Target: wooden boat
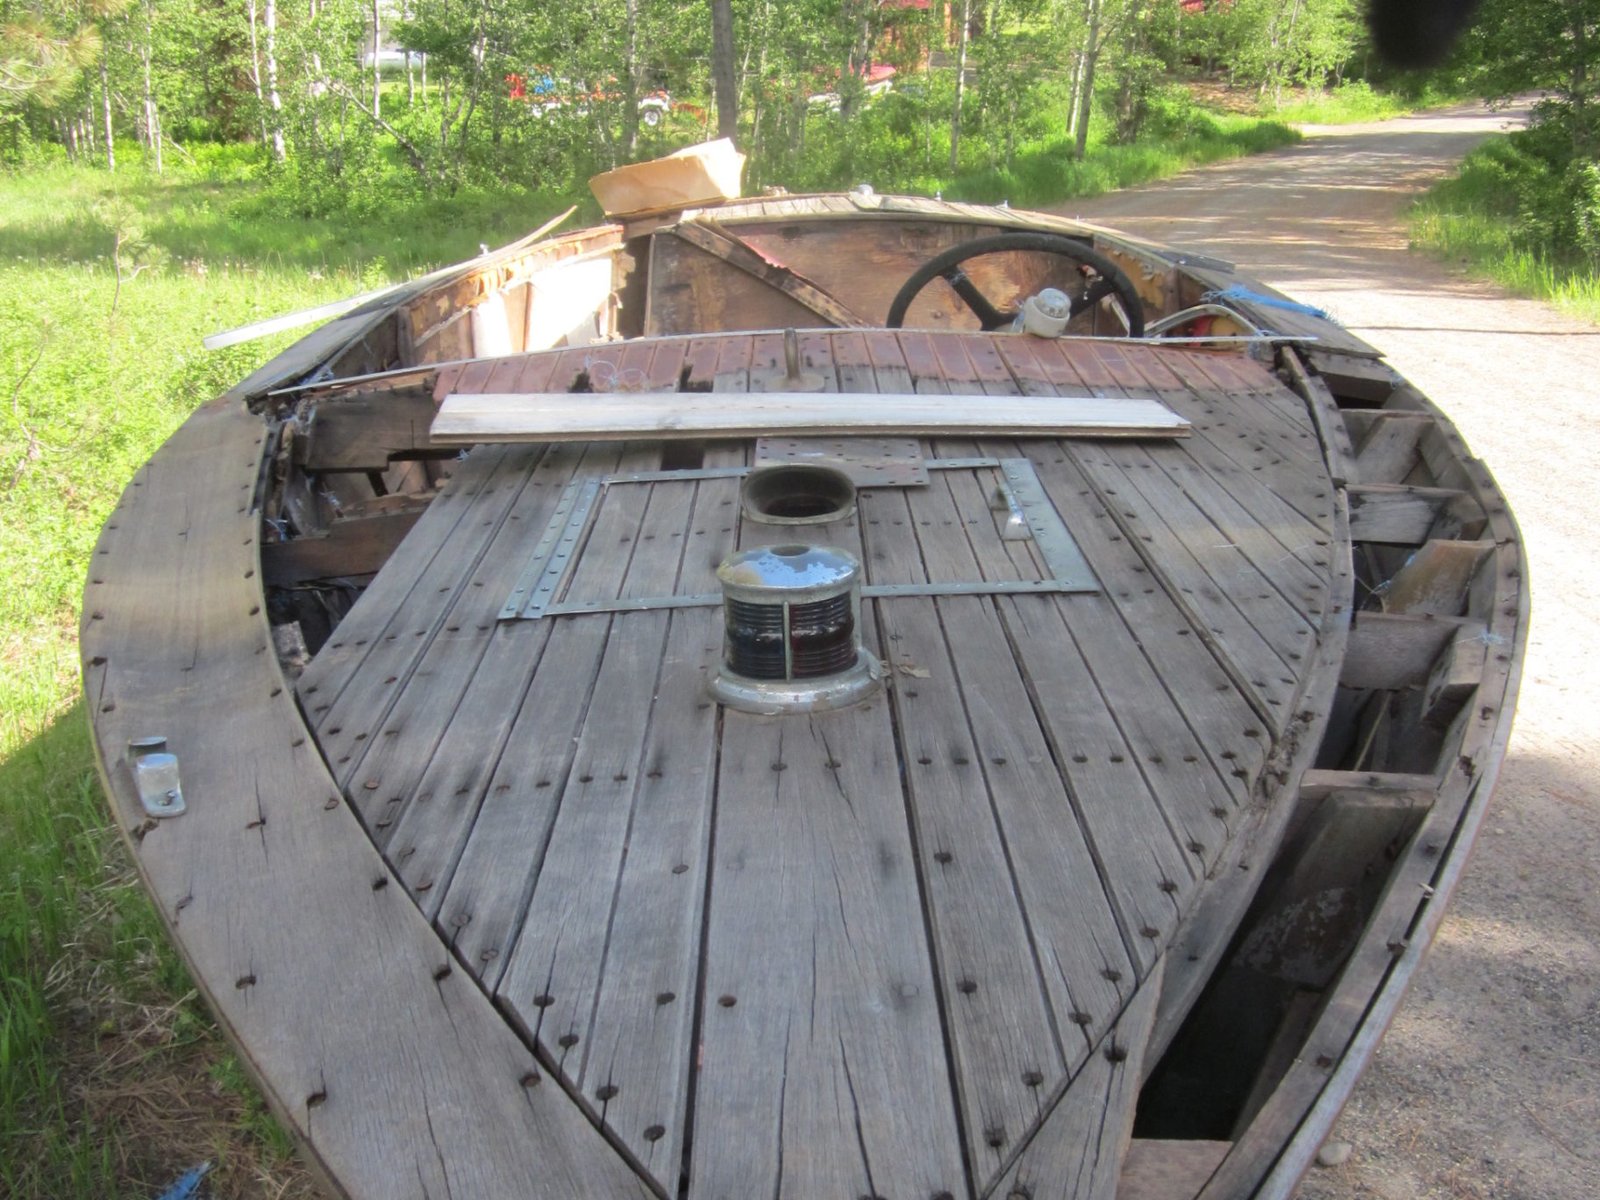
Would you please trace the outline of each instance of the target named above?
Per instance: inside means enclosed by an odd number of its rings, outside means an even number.
[[[1441,412],[1355,336],[1220,263],[1055,217],[948,202],[858,194],[729,201],[517,244],[400,289],[331,321],[194,415],[129,485],[95,552],[82,625],[85,685],[106,787],[148,887],[219,1020],[334,1194],[364,1197],[1203,1197],[1286,1196],[1312,1160],[1426,950],[1480,823],[1507,739],[1527,617],[1519,540],[1500,493]],[[1023,297],[1039,333],[1009,331]]]

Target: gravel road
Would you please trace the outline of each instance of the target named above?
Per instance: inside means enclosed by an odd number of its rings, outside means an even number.
[[[1600,328],[1574,323],[1540,303],[1516,299],[1408,250],[1401,214],[1410,196],[1444,172],[1476,142],[1527,115],[1465,107],[1381,124],[1308,129],[1304,144],[1140,189],[1064,206],[1058,211],[1224,258],[1303,301],[1327,308],[1444,408],[1499,481],[1519,522],[1528,553],[1534,610],[1516,725],[1494,802],[1450,915],[1384,1044],[1332,1137],[1354,1147],[1345,1165],[1312,1169],[1301,1198],[1592,1200],[1600,1191],[1600,788],[1592,769],[1600,744],[1600,558],[1594,539],[1600,456]]]

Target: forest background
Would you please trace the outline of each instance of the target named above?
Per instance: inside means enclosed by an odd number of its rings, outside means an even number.
[[[560,5],[481,0],[0,0],[0,1010],[0,1194],[19,1197],[151,1197],[203,1161],[215,1196],[311,1196],[310,1185],[193,991],[103,814],[78,684],[75,621],[95,533],[131,474],[187,414],[299,334],[204,352],[201,335],[382,285],[519,235],[572,205],[596,217],[584,183],[593,172],[726,133],[749,155],[746,190],[855,187],[1040,206],[1293,141],[1292,120],[1375,118],[1441,99],[1545,91],[1532,129],[1485,146],[1417,211],[1417,238],[1440,252],[1474,260],[1516,286],[1600,311],[1600,107],[1595,96],[1600,0],[1498,0],[1445,63],[1418,75],[1389,72],[1372,56],[1358,0],[576,0]]]

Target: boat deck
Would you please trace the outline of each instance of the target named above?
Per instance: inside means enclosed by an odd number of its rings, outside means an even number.
[[[1000,412],[1009,394],[1156,398],[1192,423],[1191,437],[1159,440],[920,441],[926,485],[864,487],[857,516],[821,536],[858,554],[875,595],[863,608],[865,644],[886,662],[890,686],[864,706],[774,719],[719,710],[703,692],[722,648],[714,568],[732,550],[794,537],[739,518],[737,474],[758,452],[750,440],[481,446],[470,453],[297,683],[302,710],[344,796],[426,917],[615,1147],[663,1194],[823,1196],[1104,1195],[1113,1190],[1151,1027],[1204,973],[1162,953],[1249,858],[1245,843],[1300,749],[1296,732],[1325,716],[1335,682],[1318,655],[1342,591],[1332,484],[1305,404],[1248,358],[1169,348],[970,335],[841,332],[800,334],[801,367],[823,390],[970,394]],[[436,393],[567,391],[613,379],[641,389],[792,390],[782,334],[735,334],[525,355],[442,370]],[[1088,568],[1083,591],[1028,590],[1057,569],[1034,540],[1006,541],[989,498],[1002,463],[1028,463]],[[575,480],[602,486],[561,585],[562,608],[525,620],[503,615]]]

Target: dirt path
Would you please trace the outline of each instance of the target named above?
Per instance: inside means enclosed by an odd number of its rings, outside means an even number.
[[[1477,853],[1427,963],[1335,1135],[1355,1148],[1345,1166],[1314,1169],[1299,1194],[1306,1200],[1352,1197],[1551,1200],[1591,1200],[1600,1188],[1600,791],[1594,761],[1600,752],[1600,568],[1593,518],[1600,464],[1600,329],[1572,323],[1542,304],[1512,299],[1408,251],[1400,213],[1410,194],[1445,170],[1480,138],[1507,125],[1508,115],[1466,108],[1381,124],[1316,130],[1301,146],[1059,210],[1229,259],[1299,299],[1328,308],[1445,408],[1498,478],[1520,523],[1530,561],[1534,612],[1515,733]]]

